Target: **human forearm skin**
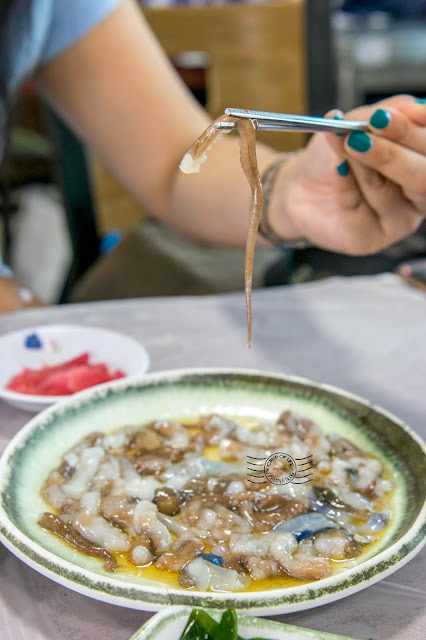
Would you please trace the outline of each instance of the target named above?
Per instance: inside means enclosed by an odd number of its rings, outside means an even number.
[[[38,71],[38,82],[42,90],[84,140],[97,151],[124,185],[132,192],[148,211],[170,226],[199,241],[227,246],[244,246],[250,210],[250,190],[240,165],[238,135],[226,135],[211,151],[207,162],[198,175],[185,176],[178,168],[181,158],[209,123],[211,119],[198,105],[179,79],[143,20],[139,10],[131,0],[126,0],[108,18]],[[261,172],[276,156],[276,152],[259,144],[258,158]]]

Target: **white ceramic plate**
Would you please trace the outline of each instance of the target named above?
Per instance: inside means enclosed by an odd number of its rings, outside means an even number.
[[[157,611],[166,605],[184,605],[222,609],[232,607],[262,616],[306,609],[331,602],[360,590],[388,575],[404,564],[419,551],[424,542],[426,525],[425,484],[425,446],[421,439],[395,417],[359,398],[333,388],[290,377],[253,371],[208,369],[174,371],[151,374],[137,380],[118,380],[81,393],[33,418],[13,439],[0,459],[0,538],[11,551],[42,574],[83,594],[111,603],[138,609]],[[312,419],[326,431],[337,432],[367,451],[377,455],[385,462],[394,481],[394,517],[377,544],[341,572],[319,581],[292,587],[229,594],[186,590],[125,572],[107,573],[99,560],[81,554],[37,524],[38,516],[47,509],[39,493],[49,471],[58,465],[63,453],[91,431],[109,432],[123,425],[136,424],[159,418],[183,418],[218,412],[230,416],[249,416],[261,419],[275,419],[286,408]]]
[[[89,352],[92,363],[105,362],[111,370],[121,369],[128,377],[144,374],[148,369],[150,360],[146,348],[134,339],[120,333],[100,328],[74,325],[49,325],[30,328],[6,334],[0,337],[0,399],[17,408],[33,412],[37,412],[69,396],[46,396],[25,394],[12,391],[5,388],[10,378],[18,373],[25,367],[40,368],[44,365],[55,365],[73,358],[85,352]],[[27,346],[33,344],[37,346]]]
[[[258,618],[237,613],[238,623],[238,635],[244,638],[264,638],[270,640],[355,640],[348,637],[324,632],[320,632],[280,623],[265,619]],[[191,612],[192,607],[171,607],[163,610],[154,616],[133,635],[129,640],[179,640]],[[208,610],[208,614],[219,622],[222,612],[215,610]]]

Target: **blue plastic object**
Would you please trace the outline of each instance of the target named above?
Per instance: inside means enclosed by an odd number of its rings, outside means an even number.
[[[201,557],[205,560],[217,565],[218,566],[222,566],[223,564],[223,558],[214,554],[210,553],[201,553],[200,556]]]
[[[100,253],[103,254],[108,252],[112,250],[122,240],[122,234],[119,230],[115,230],[110,232],[101,238],[100,245]]]
[[[25,347],[29,349],[41,349],[43,346],[42,342],[38,335],[34,333],[35,334],[30,334],[26,337],[25,342]]]

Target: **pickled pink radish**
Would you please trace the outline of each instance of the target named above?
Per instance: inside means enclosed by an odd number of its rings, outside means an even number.
[[[69,395],[98,384],[124,377],[124,372],[120,370],[111,371],[105,363],[90,363],[90,355],[86,352],[76,357],[59,365],[45,366],[39,369],[24,368],[21,372],[10,379],[6,386],[9,390],[25,394],[54,396],[61,395]]]

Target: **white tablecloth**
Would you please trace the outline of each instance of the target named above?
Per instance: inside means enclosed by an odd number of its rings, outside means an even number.
[[[426,433],[426,296],[391,274],[365,278],[335,279],[291,287],[262,290],[255,293],[253,307],[253,347],[247,350],[244,302],[243,294],[188,298],[161,298],[72,305],[0,316],[0,334],[23,327],[55,323],[79,323],[119,330],[137,338],[147,346],[152,358],[152,370],[204,366],[236,366],[288,373],[335,385],[360,395],[392,411],[424,437]],[[18,560],[0,544],[0,640],[127,640],[152,614],[108,605],[79,595],[41,576]],[[415,559],[385,580],[359,593],[329,605],[274,618],[293,624],[363,639],[386,640],[426,640],[426,553],[424,549]],[[0,403],[0,452],[30,415]]]

